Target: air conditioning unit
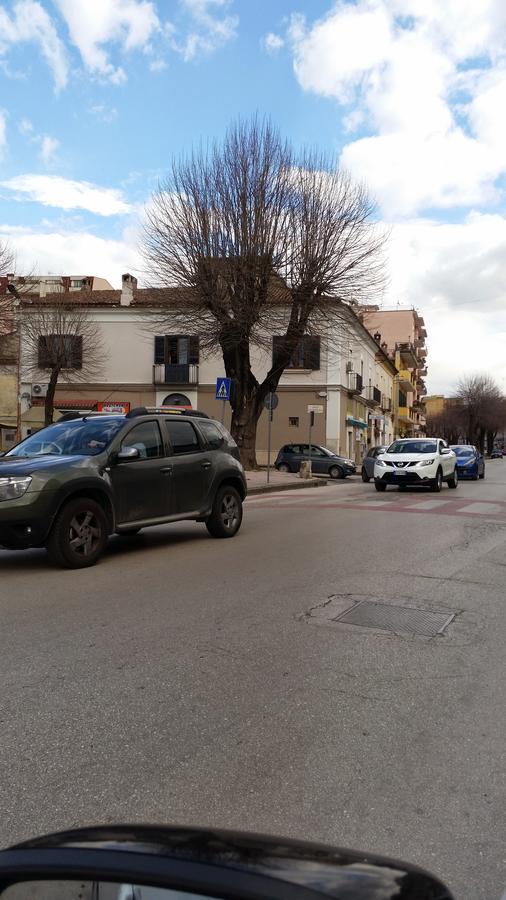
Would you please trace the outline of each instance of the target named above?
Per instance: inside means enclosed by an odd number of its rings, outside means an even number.
[[[45,383],[36,383],[31,385],[31,391],[32,397],[38,398],[41,397],[45,397],[47,393],[49,384]]]
[[[352,373],[353,371],[353,363],[354,362],[350,361],[346,363],[346,373]]]

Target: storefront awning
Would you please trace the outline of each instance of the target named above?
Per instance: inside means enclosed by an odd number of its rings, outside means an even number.
[[[365,421],[358,419],[348,415],[346,420],[348,424],[353,425],[360,428],[367,429],[368,425]]]

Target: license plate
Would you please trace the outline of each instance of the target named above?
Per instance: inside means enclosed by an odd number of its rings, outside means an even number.
[[[407,474],[406,471],[402,470],[396,470],[395,475],[398,476],[404,476]]]

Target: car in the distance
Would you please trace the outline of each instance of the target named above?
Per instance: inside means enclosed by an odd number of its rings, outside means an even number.
[[[362,481],[367,484],[374,475],[374,466],[377,457],[386,450],[386,446],[382,445],[370,447],[365,457],[363,458],[361,472]]]
[[[284,445],[279,451],[275,463],[275,467],[278,471],[295,473],[299,471],[302,462],[311,460],[311,466],[313,474],[326,474],[335,479],[341,479],[356,473],[356,466],[353,460],[340,456],[328,449],[318,444],[311,444],[311,449],[309,443],[293,443]]]
[[[459,477],[464,478],[469,478],[473,480],[485,479],[485,460],[478,448],[472,445],[461,445],[451,445],[451,448],[456,455],[457,459],[457,469]]]
[[[11,550],[45,546],[52,561],[61,566],[75,569],[93,565],[103,552],[110,534],[131,535],[146,527],[184,520],[202,521],[213,537],[233,537],[240,528],[247,487],[237,445],[223,425],[202,414],[189,415],[183,411],[149,410],[143,407],[131,410],[127,415],[67,414],[58,422],[23,440],[0,459],[0,546]]]
[[[502,449],[498,447],[495,447],[490,454],[489,458],[492,459],[502,458],[504,454]]]
[[[395,485],[402,489],[408,486],[426,486],[437,492],[441,491],[443,481],[451,488],[456,488],[458,484],[457,457],[444,440],[439,438],[399,438],[390,445],[385,452],[376,458],[374,470],[375,490],[382,492],[390,485]]]

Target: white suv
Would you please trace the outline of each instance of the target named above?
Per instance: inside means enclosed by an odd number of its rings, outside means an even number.
[[[450,488],[456,488],[458,483],[458,473],[456,467],[456,456],[444,440],[435,438],[402,438],[394,441],[386,451],[377,457],[374,468],[375,487],[377,491],[385,491],[388,485],[398,485],[400,489],[408,485],[426,485],[436,492],[441,491],[442,484],[445,480]]]

